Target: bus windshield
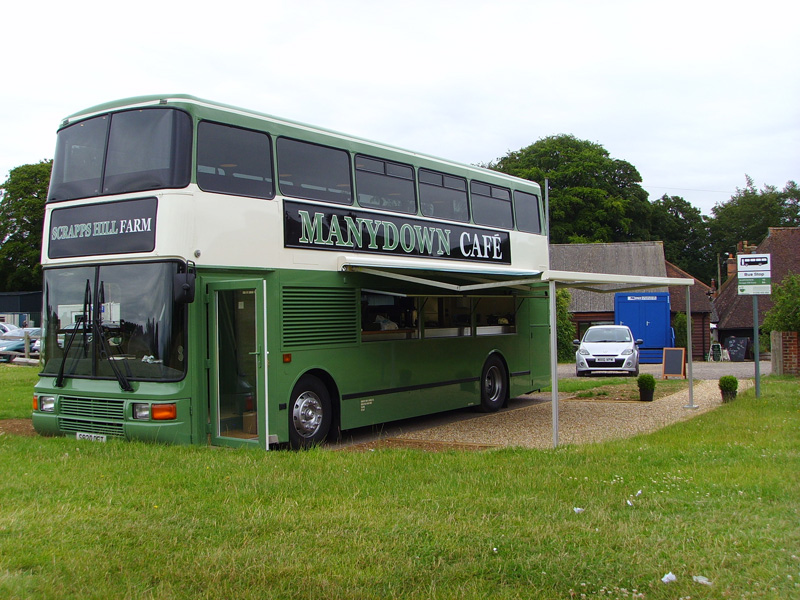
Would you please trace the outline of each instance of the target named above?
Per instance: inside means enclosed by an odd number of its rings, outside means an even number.
[[[186,362],[185,339],[185,305],[173,300],[173,279],[179,268],[179,263],[165,263],[104,265],[50,269],[45,271],[44,359],[43,374],[55,376],[106,379],[117,379],[121,385],[129,380],[178,380],[184,376]]]
[[[186,113],[174,109],[160,108],[148,108],[98,116],[75,123],[59,130],[48,201],[58,201],[164,188],[182,188],[189,184],[191,169],[192,121]]]

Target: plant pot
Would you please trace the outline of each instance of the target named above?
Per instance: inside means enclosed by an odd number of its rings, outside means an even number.
[[[733,391],[731,392],[721,392],[722,398],[722,402],[725,403],[733,401],[736,397],[737,395],[737,391]]]
[[[640,389],[639,391],[640,397],[640,401],[653,401],[654,394],[654,390],[648,390]]]

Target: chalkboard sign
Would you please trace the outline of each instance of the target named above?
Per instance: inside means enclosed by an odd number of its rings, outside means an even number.
[[[662,378],[666,379],[671,376],[685,378],[685,348],[663,348],[663,358],[662,362],[663,366]]]
[[[741,362],[745,360],[750,342],[750,338],[746,337],[732,337],[725,339],[725,344],[730,356],[731,361],[737,362]]]

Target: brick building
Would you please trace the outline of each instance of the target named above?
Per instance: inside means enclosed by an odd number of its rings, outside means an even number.
[[[721,342],[732,336],[749,338],[752,343],[754,321],[752,296],[739,295],[736,261],[734,257],[727,262],[728,278],[722,286],[714,303],[719,319],[719,338]],[[771,254],[771,281],[773,286],[780,284],[784,277],[790,273],[800,273],[800,227],[770,227],[766,238],[755,247],[741,241],[737,249],[737,253]],[[773,305],[772,296],[765,295],[758,298],[759,324],[762,324],[766,313]]]

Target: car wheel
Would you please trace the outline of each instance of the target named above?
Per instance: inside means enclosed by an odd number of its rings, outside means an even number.
[[[289,408],[289,439],[292,449],[302,449],[321,444],[326,438],[330,429],[332,418],[332,409],[330,395],[325,385],[316,377],[309,375],[304,375],[293,388]]]

